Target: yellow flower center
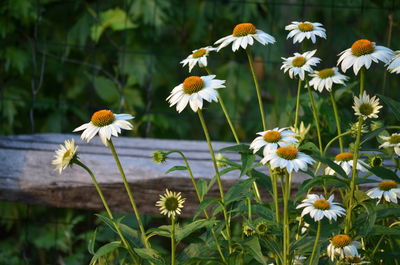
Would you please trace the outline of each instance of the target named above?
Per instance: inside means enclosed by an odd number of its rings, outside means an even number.
[[[330,204],[327,200],[321,199],[317,200],[313,203],[313,206],[317,209],[322,210],[326,210],[330,208]]]
[[[353,155],[352,153],[344,152],[342,153],[341,153],[335,156],[335,160],[338,161],[349,161],[353,159]]]
[[[278,131],[269,131],[264,134],[263,139],[267,142],[271,143],[275,143],[279,141],[281,138],[281,133]]]
[[[71,149],[67,149],[62,158],[62,160],[64,160],[70,156],[72,152],[71,153],[72,150]]]
[[[292,160],[296,158],[298,153],[298,151],[295,147],[291,146],[287,146],[283,147],[279,147],[276,152],[277,155],[282,158],[288,160]]]
[[[374,44],[370,41],[366,39],[363,39],[355,41],[351,47],[352,54],[356,56],[360,56],[372,53],[373,51],[374,53],[375,48]]]
[[[299,56],[295,57],[292,61],[292,65],[295,67],[300,67],[304,65],[306,61],[305,57],[302,56]]]
[[[388,180],[389,181],[383,181],[378,184],[379,189],[385,191],[389,191],[387,190],[393,189],[398,187],[398,184],[396,182]]]
[[[197,92],[201,90],[204,86],[204,81],[198,76],[191,76],[187,78],[186,78],[183,83],[183,89],[184,93],[188,94],[192,94]]]
[[[308,32],[313,30],[314,28],[314,26],[310,23],[300,23],[302,24],[298,24],[298,27],[300,31],[304,32]]]
[[[193,58],[197,58],[201,57],[205,55],[207,51],[206,49],[202,48],[203,49],[199,49],[194,52],[193,52],[192,56]]]
[[[400,135],[398,134],[394,135],[391,135],[390,140],[389,138],[389,143],[392,144],[399,144],[400,142]]]
[[[324,79],[329,78],[327,77],[332,77],[334,74],[334,69],[332,68],[329,68],[325,69],[318,71],[318,74],[319,78]]]
[[[95,126],[100,127],[106,126],[111,124],[114,122],[115,118],[114,113],[109,110],[101,110],[94,113],[91,118],[91,121]]]
[[[374,110],[370,103],[364,103],[359,106],[359,110],[362,115],[367,116],[368,116],[373,113],[373,109]]]
[[[352,240],[348,235],[341,234],[334,236],[331,240],[331,242],[335,248],[342,248],[351,244]]]
[[[256,32],[256,27],[251,23],[243,23],[236,25],[234,29],[233,28],[233,33],[232,35],[236,37],[241,37],[246,36],[250,34],[255,34]]]

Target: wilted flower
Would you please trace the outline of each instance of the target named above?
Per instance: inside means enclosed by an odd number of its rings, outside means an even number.
[[[327,253],[329,257],[330,257],[332,261],[334,260],[336,256],[338,256],[342,259],[344,259],[348,257],[351,257],[358,256],[358,252],[357,249],[361,247],[361,243],[357,241],[353,241],[351,237],[342,233],[331,238],[330,243],[327,248]]]

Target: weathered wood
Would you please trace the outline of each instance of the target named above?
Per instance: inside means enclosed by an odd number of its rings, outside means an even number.
[[[74,138],[79,147],[79,157],[94,173],[112,210],[123,212],[131,211],[129,201],[124,189],[123,184],[109,149],[104,147],[96,136],[89,144],[79,139],[79,135],[57,134],[35,134],[0,137],[0,200],[14,201],[68,208],[103,209],[101,202],[92,183],[89,175],[81,168],[77,166],[66,169],[60,176],[51,164],[54,154],[54,150],[66,139]],[[206,142],[198,141],[149,139],[120,137],[114,139],[114,144],[118,153],[137,202],[140,212],[144,214],[158,214],[158,209],[154,206],[159,196],[166,188],[181,192],[186,199],[184,212],[186,216],[192,214],[198,205],[197,198],[190,179],[186,171],[176,171],[166,175],[165,172],[174,165],[184,165],[183,160],[177,155],[171,155],[165,163],[157,164],[152,161],[152,155],[155,150],[170,150],[179,149],[186,155],[196,178],[205,178],[210,179],[215,176]],[[226,174],[222,177],[224,188],[228,188],[234,183],[238,181],[238,171]],[[304,174],[296,174],[293,179],[294,189],[307,178]],[[214,149],[221,149],[234,143],[213,142]],[[224,153],[230,159],[239,162],[241,157],[234,153]],[[209,196],[218,197],[219,193],[216,185],[209,191]]]

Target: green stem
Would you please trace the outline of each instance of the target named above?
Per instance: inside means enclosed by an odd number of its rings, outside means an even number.
[[[109,139],[108,142],[111,152],[114,158],[118,168],[121,176],[127,193],[136,218],[138,223],[142,238],[143,241],[146,247],[146,248],[150,248],[149,242],[147,240],[143,224],[141,219],[134,199],[133,194],[130,188],[123,169],[118,156],[116,152],[115,148],[113,144],[112,139]]]
[[[341,129],[340,120],[338,112],[336,103],[334,97],[333,91],[330,91],[330,95],[333,108],[336,122],[337,130],[337,134],[340,135],[341,133]],[[344,152],[343,138],[339,138],[339,144],[341,154],[343,152]]]
[[[283,254],[284,264],[289,264],[289,255],[290,237],[289,216],[289,209],[288,205],[290,196],[291,182],[291,174],[286,173],[285,176],[285,180],[282,184],[282,187],[286,187],[283,190],[283,207],[284,205],[283,214],[283,234],[284,232],[283,238],[284,242],[283,243],[284,249]]]
[[[252,56],[251,55],[249,48],[247,48],[246,51],[247,56],[250,67],[256,90],[259,106],[262,121],[263,129],[265,132],[267,129],[264,111],[264,109],[261,96],[261,92],[259,86],[259,85],[256,74],[255,73]]]
[[[223,100],[221,95],[218,92],[218,100],[222,109],[226,119],[230,127],[232,133],[234,137],[237,144],[240,144],[240,141],[238,137],[234,126],[231,120],[226,107]],[[206,69],[207,74],[211,75],[211,72],[208,67],[204,67],[205,71]]]
[[[351,131],[348,131],[343,133],[339,135],[338,135],[330,140],[326,146],[323,153],[325,155],[328,149],[332,143],[338,139],[347,135],[351,134]]]
[[[272,182],[273,196],[273,198],[275,207],[275,211],[276,223],[278,224],[280,223],[279,212],[279,206],[278,195],[277,180],[277,176],[271,172],[273,171],[271,169],[270,172]]]
[[[358,123],[356,139],[354,147],[353,158],[352,173],[352,177],[350,185],[350,196],[349,201],[346,218],[345,230],[345,234],[349,233],[349,230],[351,229],[352,223],[351,225],[353,207],[354,197],[356,185],[355,184],[355,180],[358,174],[357,175],[357,170],[358,154],[360,147],[361,135],[361,131],[363,122],[363,118],[361,116]]]
[[[175,217],[176,216],[172,215],[171,220],[172,223],[171,228],[171,265],[175,265]]]
[[[363,66],[360,70],[360,95],[361,97],[364,91],[365,74],[365,69]]]
[[[322,150],[323,152],[322,146],[322,142],[320,129],[318,113],[312,93],[308,80],[306,78],[306,84],[308,91],[309,96],[312,108],[313,114],[314,119],[316,124],[318,141],[320,153],[322,156]]]
[[[302,81],[299,77],[298,84],[297,92],[296,103],[295,120],[294,128],[297,129],[298,123],[299,108],[300,104],[300,100],[301,88]]]
[[[227,237],[229,248],[229,253],[232,253],[231,237],[230,228],[230,223],[229,221],[225,203],[224,192],[222,184],[221,178],[218,167],[216,161],[215,154],[212,146],[211,141],[207,127],[201,109],[198,109],[197,113],[198,113],[199,118],[205,135],[209,150],[212,160],[214,168],[216,173],[217,183],[219,188],[221,200],[225,222],[226,227]]]
[[[170,154],[175,152],[181,155],[182,159],[183,158],[186,165],[186,167],[191,178],[193,186],[194,186],[196,193],[197,196],[200,203],[204,200],[203,199],[201,196],[196,183],[193,173],[187,159],[183,153],[181,151],[177,150],[173,150],[171,151],[170,151],[166,154]],[[223,253],[214,229],[215,228],[211,228],[211,232],[213,237],[216,244],[217,249],[224,263],[226,264],[226,259]],[[203,211],[206,218],[207,219],[209,219],[209,216],[206,210]]]
[[[100,197],[103,204],[110,219],[114,221],[114,218],[110,209],[106,201],[103,193],[92,171],[83,163],[77,159],[76,158],[73,162],[83,168],[90,176]],[[113,224],[122,242],[127,249],[131,256],[134,260],[138,260],[137,259],[131,247],[127,242],[125,238],[120,230],[119,226],[115,223],[113,221]]]
[[[313,263],[316,251],[319,241],[321,226],[321,221],[318,221],[318,224],[316,237],[313,248],[310,260],[309,265],[312,265]]]

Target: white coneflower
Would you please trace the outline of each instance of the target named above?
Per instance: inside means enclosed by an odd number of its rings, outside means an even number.
[[[298,143],[298,141],[295,137],[299,136],[287,128],[274,128],[274,129],[256,133],[261,136],[256,137],[250,145],[250,149],[253,149],[253,153],[255,153],[259,150],[264,147],[264,156],[268,152],[274,152],[278,147],[282,146],[293,145]]]
[[[215,75],[210,75],[206,76],[192,76],[188,77],[179,85],[174,88],[171,92],[170,96],[167,97],[167,101],[170,103],[170,107],[176,104],[176,109],[179,113],[182,112],[188,103],[194,112],[197,112],[198,109],[202,109],[203,105],[203,99],[209,102],[213,101],[218,102],[218,94],[217,89],[226,87],[224,86],[225,80],[221,80],[215,79]]]
[[[347,152],[343,152],[336,155],[334,161],[337,164],[344,170],[346,174],[349,174],[352,170],[353,163],[353,159],[354,155],[351,153]],[[366,163],[362,162],[361,160],[357,160],[357,165],[356,169],[364,172],[368,171],[367,168],[368,167]],[[326,167],[325,170],[325,174],[328,175],[334,175],[336,172],[332,169],[330,167]]]
[[[294,56],[286,58],[282,57],[284,61],[280,69],[283,69],[285,74],[288,70],[289,75],[292,79],[297,76],[302,80],[304,80],[305,76],[305,72],[311,73],[313,71],[312,66],[314,66],[321,61],[318,57],[313,57],[317,50],[312,50],[314,51],[309,51],[302,54],[298,53],[294,53]]]
[[[309,156],[303,153],[298,151],[298,149],[294,146],[286,146],[277,148],[275,152],[271,152],[267,153],[261,161],[261,163],[265,164],[270,163],[272,169],[277,168],[286,169],[290,174],[294,169],[294,171],[303,170],[307,170],[308,164],[313,164],[315,161]]]
[[[206,46],[208,47],[204,47],[193,51],[191,52],[193,53],[179,63],[183,64],[182,67],[185,67],[187,64],[189,67],[189,72],[191,72],[191,71],[196,64],[198,64],[200,68],[201,67],[206,67],[207,65],[207,57],[211,51],[215,51],[217,49],[210,46]]]
[[[119,137],[117,136],[121,133],[121,129],[130,130],[134,127],[128,120],[135,118],[129,114],[115,114],[109,110],[100,110],[93,114],[89,123],[85,123],[72,131],[75,132],[84,130],[80,138],[88,142],[98,133],[102,142],[106,146],[108,146],[107,140],[111,140],[111,136]]]
[[[339,59],[337,65],[341,64],[341,68],[344,73],[351,67],[353,67],[353,70],[356,76],[362,67],[364,67],[368,70],[372,62],[378,63],[378,61],[382,61],[383,63],[387,63],[391,59],[393,55],[393,51],[390,49],[383,46],[376,46],[375,43],[370,41],[366,39],[361,39],[354,42],[351,48],[347,49],[339,54]]]
[[[179,191],[178,193],[170,191],[167,188],[166,191],[164,195],[158,195],[160,196],[160,200],[156,202],[156,206],[159,207],[161,214],[166,215],[169,217],[175,217],[176,215],[180,215],[183,208],[183,204],[185,200],[185,199],[181,197],[181,193]]]
[[[385,181],[380,182],[376,188],[373,188],[367,191],[367,195],[372,198],[374,199],[378,199],[378,203],[380,202],[383,197],[385,201],[390,202],[397,203],[398,201],[398,197],[400,200],[400,188],[398,188],[398,184],[394,181],[389,180],[385,180]]]
[[[332,67],[334,68],[328,68],[311,73],[310,75],[312,78],[309,83],[311,87],[312,85],[316,91],[317,89],[320,93],[321,92],[325,89],[329,92],[331,91],[333,84],[339,84],[343,85],[346,83],[344,82],[348,80],[348,77],[344,75],[339,72],[337,67]]]
[[[394,148],[395,153],[399,156],[400,156],[400,133],[395,133],[390,136],[380,136],[381,139],[385,141],[384,143],[379,146],[379,148]]]
[[[215,42],[215,44],[219,44],[217,51],[218,51],[232,43],[232,50],[234,52],[240,48],[246,49],[248,45],[250,46],[254,44],[254,39],[263,45],[271,43],[275,43],[275,38],[268,34],[258,29],[251,23],[242,23],[235,26],[231,35],[222,38]]]
[[[338,216],[342,216],[345,215],[345,209],[340,206],[339,207],[339,203],[333,202],[334,196],[335,195],[331,195],[327,201],[324,196],[320,195],[312,194],[308,194],[306,199],[303,200],[301,204],[296,207],[296,209],[304,208],[301,214],[302,218],[305,215],[310,214],[311,218],[312,218],[317,222],[321,220],[325,217],[331,220],[335,220],[336,222]]]
[[[70,139],[72,140],[66,140],[64,141],[64,145],[60,145],[59,149],[55,150],[56,154],[54,157],[54,161],[53,159],[52,164],[56,166],[55,170],[59,170],[60,175],[64,169],[68,166],[73,164],[73,160],[76,158],[76,154],[78,147],[78,146],[75,147],[74,139]]]
[[[362,96],[358,97],[354,97],[354,103],[353,108],[355,112],[355,115],[363,117],[364,119],[369,118],[378,118],[378,115],[379,111],[382,107],[379,103],[379,99],[374,96],[370,98],[370,96],[364,91]]]
[[[357,241],[353,241],[351,237],[342,233],[331,238],[330,243],[327,248],[327,253],[329,257],[330,257],[332,261],[334,260],[336,256],[338,256],[342,259],[344,259],[348,257],[353,257],[358,256],[358,252],[357,249],[361,247],[361,243]]]
[[[399,74],[400,72],[400,51],[396,51],[395,54],[388,64],[387,68],[390,73],[394,73]]]
[[[311,39],[312,43],[316,43],[316,37],[320,37],[326,39],[326,35],[325,30],[322,26],[324,26],[320,23],[314,22],[307,22],[309,21],[301,22],[293,21],[291,24],[286,26],[285,29],[290,31],[288,35],[287,34],[287,39],[294,37],[293,38],[293,43],[299,42],[300,44],[305,38],[310,39]]]

